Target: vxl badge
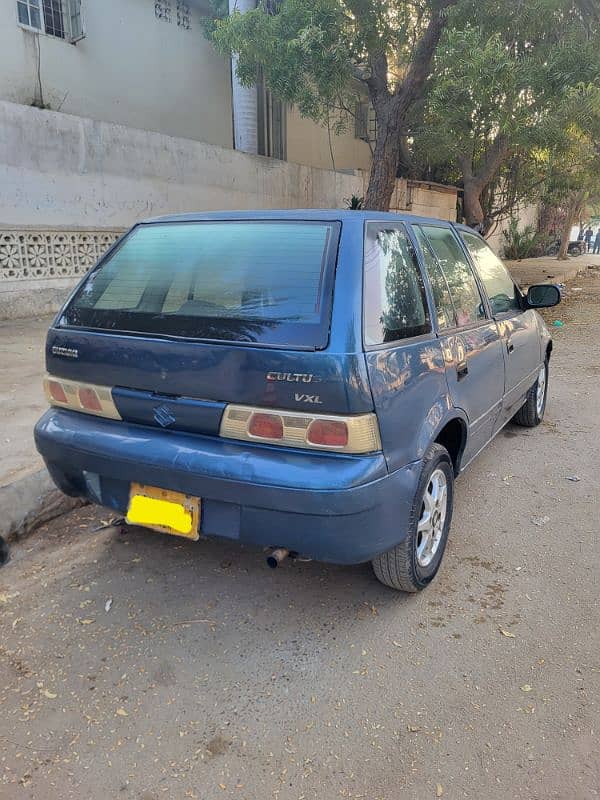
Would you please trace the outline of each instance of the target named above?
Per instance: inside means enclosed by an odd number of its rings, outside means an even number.
[[[320,376],[307,373],[270,372],[265,375],[268,382],[276,382],[299,383],[306,384],[319,383],[323,380]],[[304,393],[294,393],[294,400],[298,402],[321,405],[320,395],[312,395]]]

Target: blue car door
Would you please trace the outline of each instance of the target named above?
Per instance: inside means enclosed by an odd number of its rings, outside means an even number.
[[[502,412],[498,421],[499,427],[512,417],[523,403],[526,393],[535,381],[542,363],[541,340],[536,312],[532,310],[523,310],[520,301],[520,291],[513,281],[505,266],[481,237],[474,233],[461,231],[462,238],[474,262],[477,271],[489,298],[492,314],[498,325],[499,333],[503,343],[503,354],[506,362],[504,398]]]
[[[364,252],[363,337],[368,373],[384,451],[390,472],[422,457],[447,409],[448,390],[444,370],[444,361],[440,344],[434,332],[423,279],[414,247],[404,223],[388,222],[368,222],[366,226]]]
[[[468,420],[468,434],[462,465],[469,462],[485,445],[493,435],[501,407],[504,388],[504,362],[500,335],[496,323],[490,316],[477,281],[467,257],[453,229],[433,223],[413,225],[413,229],[421,251],[436,307],[438,334],[444,356],[448,385],[454,406],[463,410]]]

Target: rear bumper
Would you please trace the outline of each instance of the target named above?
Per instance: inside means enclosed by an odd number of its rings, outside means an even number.
[[[35,441],[57,486],[67,494],[87,497],[91,501],[126,513],[130,483],[134,481],[202,497],[201,534],[218,536],[260,546],[279,546],[319,560],[340,563],[362,563],[398,544],[404,536],[420,470],[419,461],[388,475],[383,455],[346,456],[288,450],[222,440],[212,437],[166,431],[98,418],[52,408],[41,419],[35,427]]]

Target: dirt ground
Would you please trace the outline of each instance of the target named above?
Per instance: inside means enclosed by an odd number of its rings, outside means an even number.
[[[262,554],[229,542],[187,542],[136,529],[126,534],[100,527],[108,512],[87,507],[55,521],[14,547],[12,561],[0,571],[0,796],[2,800],[217,799],[288,800],[471,798],[478,800],[586,800],[600,796],[600,651],[598,579],[600,344],[600,271],[573,281],[565,304],[545,316],[565,323],[557,328],[546,422],[534,431],[509,426],[458,481],[455,518],[445,562],[435,583],[418,596],[402,596],[376,583],[369,566],[335,567],[314,563],[287,563],[275,572],[267,570]]]

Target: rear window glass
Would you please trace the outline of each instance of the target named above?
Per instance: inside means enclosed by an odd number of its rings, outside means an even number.
[[[339,223],[237,221],[232,222],[164,223],[142,225],[134,229],[111,255],[88,276],[62,315],[60,324],[113,331],[320,348],[327,344],[335,254]]]

